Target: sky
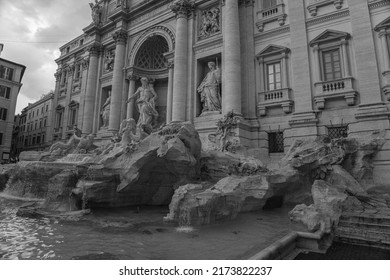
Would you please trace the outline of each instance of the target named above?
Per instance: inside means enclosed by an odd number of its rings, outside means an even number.
[[[20,113],[22,109],[30,103],[37,101],[42,95],[47,93],[55,88],[55,81],[54,74],[57,68],[57,65],[54,60],[60,56],[59,47],[63,45],[83,33],[82,29],[92,22],[89,2],[94,2],[91,0],[0,0],[0,43],[4,43],[4,49],[0,57],[26,66],[26,70],[22,81],[23,85],[18,97],[16,109],[16,114]]]

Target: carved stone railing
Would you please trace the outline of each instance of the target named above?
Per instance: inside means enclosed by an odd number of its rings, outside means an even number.
[[[335,98],[344,97],[346,101],[349,106],[355,105],[355,101],[357,94],[353,87],[353,77],[346,77],[348,78],[343,78],[325,82],[319,82],[315,83],[315,96],[314,98],[317,109],[324,109],[325,105],[325,100]]]
[[[259,32],[263,32],[265,24],[270,23],[268,22],[278,21],[280,26],[283,26],[285,23],[287,15],[285,12],[285,4],[281,3],[273,7],[259,11],[257,13],[257,19],[256,25],[259,31]]]
[[[267,113],[267,108],[274,107],[278,107],[278,106],[282,107],[284,112],[287,113],[291,113],[292,109],[293,101],[291,98],[291,89],[287,88],[283,88],[283,89],[274,90],[265,92],[260,92],[258,95],[258,112],[260,116],[265,116]]]
[[[307,7],[308,11],[310,12],[311,16],[316,16],[318,8],[322,6],[326,6],[332,4],[334,5],[336,9],[341,9],[343,5],[343,1],[345,0],[311,0],[309,5]]]

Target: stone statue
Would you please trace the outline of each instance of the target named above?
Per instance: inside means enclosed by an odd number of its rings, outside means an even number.
[[[208,10],[202,12],[202,23],[200,27],[200,35],[201,37],[205,37],[210,36],[220,31],[220,18],[219,20],[220,11],[217,7],[212,9]]]
[[[121,7],[122,9],[126,9],[127,7],[127,0],[117,0],[116,5],[116,7]]]
[[[50,154],[63,155],[70,152],[72,150],[76,148],[79,143],[82,137],[78,136],[80,130],[75,126],[74,129],[73,134],[66,144],[60,141],[53,144],[50,148]]]
[[[84,136],[79,139],[79,142],[74,152],[74,153],[78,153],[83,154],[88,153],[88,151],[92,150],[97,147],[93,144],[94,140],[94,134],[90,134],[85,136]]]
[[[98,0],[95,0],[95,4],[91,3],[89,3],[90,7],[91,7],[91,11],[92,19],[95,25],[100,25],[101,21],[101,19],[102,7],[99,5]]]
[[[220,93],[221,73],[220,69],[216,67],[214,62],[208,62],[208,66],[210,70],[199,86],[197,90],[200,94],[201,100],[203,106],[202,113],[208,111],[217,111],[221,112],[221,98]]]
[[[113,51],[107,51],[105,55],[104,62],[104,70],[108,72],[113,70],[115,57],[115,52]]]
[[[153,127],[153,118],[155,118],[159,115],[155,108],[155,101],[157,98],[157,94],[154,89],[152,85],[146,77],[142,77],[141,80],[142,86],[138,88],[136,92],[127,100],[127,103],[131,101],[132,99],[137,98],[136,103],[140,114],[139,119],[137,123],[137,127],[146,127],[150,129]]]
[[[108,96],[105,102],[102,107],[101,114],[101,118],[102,116],[103,123],[102,127],[108,127],[109,121],[110,111],[110,107],[111,93],[109,90]]]

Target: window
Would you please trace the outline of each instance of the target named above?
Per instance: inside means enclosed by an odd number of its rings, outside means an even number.
[[[339,79],[342,77],[341,68],[340,54],[339,49],[333,49],[335,50],[326,51],[322,52],[323,56],[324,73],[324,77],[325,81],[329,81]]]
[[[282,88],[281,81],[281,66],[280,62],[275,62],[277,63],[267,64],[267,80],[268,90],[274,90]]]
[[[38,145],[41,144],[40,140],[41,142],[41,137],[39,134],[37,137],[37,141],[36,139]]]
[[[169,51],[169,47],[167,42],[163,36],[155,35],[146,40],[142,45],[136,57],[135,62],[135,66],[145,69],[165,69],[167,64],[167,60],[163,54]]]
[[[2,97],[8,99],[10,98],[11,88],[4,86],[0,86],[0,97]]]
[[[42,138],[42,144],[46,143],[45,142],[45,135],[43,133]]]
[[[6,121],[7,119],[7,111],[9,111],[5,108],[0,107],[0,120]]]
[[[283,153],[284,151],[284,141],[283,132],[272,132],[268,133],[268,143],[269,153]]]
[[[273,7],[277,5],[277,0],[263,0],[263,9],[268,9]]]
[[[82,65],[80,64],[81,65],[76,65],[75,78],[76,80],[80,79],[81,75],[81,69]]]
[[[56,128],[58,128],[62,127],[62,113],[63,115],[62,111],[58,112],[57,113],[57,117]]]
[[[0,78],[1,78],[5,79],[10,80],[12,81],[13,77],[13,72],[15,71],[11,68],[3,66],[0,66]]]
[[[35,131],[37,129],[38,121],[35,121]]]
[[[0,145],[4,144],[3,143],[3,140],[2,142],[3,138],[3,133],[0,133]]]
[[[46,105],[46,112],[48,112],[48,105]]]
[[[46,126],[47,119],[45,117],[43,125],[45,128]]]
[[[79,44],[81,47],[84,43],[84,39],[81,39]]]
[[[66,49],[66,53],[69,53],[70,51],[70,47],[67,47]]]
[[[346,124],[345,126],[329,127],[328,128],[328,135],[330,139],[333,139],[344,138],[348,137],[348,127]]]
[[[28,146],[28,139],[26,137],[24,140],[24,146]]]
[[[44,107],[42,107],[41,110],[41,114],[45,113],[44,112]]]
[[[35,143],[36,139],[35,134],[32,138],[32,145],[35,145],[36,141]]]
[[[32,118],[34,118],[34,114],[35,112],[33,110],[32,114]]]
[[[42,128],[42,119],[40,119],[39,124],[39,128]]]

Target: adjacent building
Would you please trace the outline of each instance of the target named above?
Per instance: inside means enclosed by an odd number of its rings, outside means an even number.
[[[20,115],[16,119],[14,134],[18,132],[13,143],[13,146],[15,150],[15,155],[19,155],[21,151],[27,151],[31,150],[38,151],[42,151],[48,148],[52,143],[52,127],[51,127],[53,116],[53,105],[54,93],[51,92],[41,97],[41,99],[34,103],[29,103],[29,105],[23,109]]]
[[[11,145],[13,134],[14,121],[17,98],[22,85],[22,80],[26,67],[17,63],[0,58],[0,160],[7,161],[10,157],[11,149]],[[3,47],[1,44],[0,49],[0,54]]]
[[[55,140],[65,139],[71,135],[73,126],[77,125],[85,134],[94,133],[100,140],[118,130],[122,119],[129,118],[139,119],[139,99],[126,102],[141,86],[141,77],[147,77],[158,97],[154,102],[157,113],[153,125],[157,126],[174,121],[189,121],[195,124],[205,146],[216,127],[216,122],[231,110],[242,117],[237,132],[241,145],[251,148],[264,158],[281,157],[295,139],[315,138],[320,135],[341,136],[360,136],[385,129],[389,141],[390,77],[390,0],[215,0],[150,0],[104,0],[91,3],[92,23],[83,29],[83,34],[60,48],[61,56],[57,59],[56,86],[54,97],[53,135]],[[389,182],[390,140],[375,159],[374,174],[379,183]],[[108,128],[103,120],[108,115]]]

